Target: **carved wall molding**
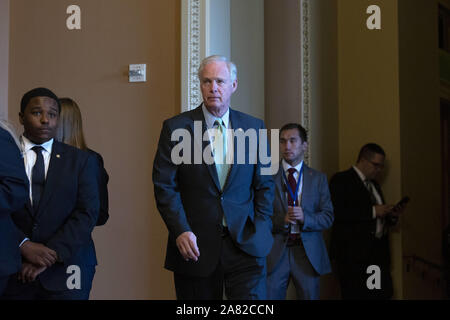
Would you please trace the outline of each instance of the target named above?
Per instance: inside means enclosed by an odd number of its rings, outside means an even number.
[[[311,124],[310,101],[310,63],[309,26],[310,21],[309,14],[309,0],[301,0],[301,11],[300,13],[301,21],[300,25],[301,29],[301,37],[300,41],[301,49],[301,70],[302,74],[301,79],[301,113],[302,115],[301,124],[307,131],[309,136],[311,136]],[[310,148],[308,148],[305,154],[305,162],[311,165],[311,157]]]
[[[204,54],[202,51],[202,47],[204,47],[205,37],[205,19],[204,14],[205,0],[182,0],[182,72],[182,82],[181,86],[182,92],[182,100],[181,102],[183,111],[191,110],[198,106],[201,101],[201,95],[198,78],[197,77],[197,71]]]

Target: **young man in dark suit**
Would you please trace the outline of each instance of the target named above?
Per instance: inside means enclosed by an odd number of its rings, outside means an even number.
[[[222,148],[234,139],[226,129],[242,130],[243,131],[264,129],[264,122],[230,108],[230,100],[237,87],[236,67],[224,57],[214,56],[204,59],[199,69],[199,79],[204,103],[194,110],[183,113],[164,122],[154,163],[153,178],[157,207],[169,230],[165,267],[174,272],[176,294],[178,299],[223,299],[223,284],[228,299],[266,299],[266,257],[272,245],[271,225],[272,205],[274,185],[271,175],[261,175],[262,161],[240,163],[236,162],[236,140],[234,140],[234,164],[217,158],[228,156],[231,149],[224,150],[213,146],[214,161],[209,165],[201,155],[207,154],[206,147],[214,144],[204,140],[199,142],[192,139],[190,154],[193,156],[190,162],[178,163],[172,159],[172,151],[177,143],[170,138],[176,129],[185,129],[192,137],[197,126],[203,138],[207,129],[216,128],[224,142]],[[197,164],[194,158],[199,149],[202,160]],[[248,149],[239,151],[248,155]]]
[[[401,210],[393,210],[394,206],[385,204],[381,189],[376,180],[384,168],[385,152],[379,145],[370,142],[361,148],[356,165],[346,171],[336,173],[330,181],[330,190],[335,212],[335,223],[332,231],[331,244],[331,256],[336,259],[338,276],[340,280],[342,299],[391,299],[393,292],[390,270],[389,227],[396,224]],[[378,266],[380,271],[380,288],[369,288],[367,281],[371,274],[367,272],[369,266]]]
[[[17,275],[11,276],[4,297],[6,299],[88,299],[96,266],[96,255],[91,233],[96,224],[99,211],[99,198],[96,178],[98,169],[94,157],[85,152],[54,140],[60,109],[58,98],[54,93],[45,88],[36,88],[26,93],[23,97],[21,103],[20,121],[25,130],[21,139],[24,156],[25,169],[30,181],[30,201],[20,210],[13,213],[12,218],[18,229],[18,239],[23,262],[21,271]]]
[[[21,264],[19,245],[16,238],[15,227],[11,218],[11,214],[25,205],[29,195],[29,190],[28,181],[20,151],[12,136],[2,122],[0,122],[0,148],[1,152],[0,159],[0,297],[6,287],[9,276],[19,271]]]
[[[274,177],[276,187],[274,201],[273,228],[274,244],[270,253],[267,258],[268,272],[268,298],[276,300],[285,299],[289,281],[293,281],[297,295],[297,299],[316,300],[320,298],[320,276],[332,271],[322,231],[330,228],[333,222],[333,210],[326,175],[307,166],[304,162],[304,155],[308,147],[306,130],[300,125],[292,123],[282,127],[280,131],[280,152],[282,159],[278,172]]]

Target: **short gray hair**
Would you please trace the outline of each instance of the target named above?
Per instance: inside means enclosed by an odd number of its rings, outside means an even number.
[[[231,80],[233,83],[237,78],[237,69],[235,64],[227,59],[225,56],[217,55],[213,55],[203,59],[198,69],[198,78],[201,79],[201,75],[205,66],[210,63],[213,62],[225,62],[229,71]]]

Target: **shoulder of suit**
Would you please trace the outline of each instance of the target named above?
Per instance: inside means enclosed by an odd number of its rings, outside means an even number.
[[[89,157],[90,153],[87,151],[82,150],[70,145],[60,142],[55,140],[53,143],[53,149],[55,152],[59,152],[63,153],[76,155],[80,157]]]
[[[304,171],[308,172],[310,175],[325,176],[326,178],[326,174],[316,169],[310,167],[304,164],[305,168],[304,166]]]
[[[348,178],[348,177],[353,175],[356,174],[356,173],[353,168],[350,168],[350,169],[343,171],[338,172],[333,175],[330,180],[336,180]]]
[[[102,155],[97,152],[89,148],[88,149],[87,147],[86,152],[94,156],[97,160],[103,164],[103,160]]]
[[[196,109],[191,110],[183,112],[179,114],[165,120],[164,124],[169,126],[170,127],[177,127],[182,126],[185,124],[192,123],[192,119],[196,117],[194,115],[200,112],[202,112],[201,109],[196,108]],[[201,116],[199,113],[197,116]]]
[[[264,125],[264,121],[258,118],[254,117],[250,115],[234,109],[232,108],[230,108],[230,115],[231,113],[233,118],[234,117],[240,118],[240,120],[245,122],[251,125],[251,126],[260,127]]]

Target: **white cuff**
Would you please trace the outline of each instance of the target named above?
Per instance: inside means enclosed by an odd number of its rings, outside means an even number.
[[[28,238],[26,238],[20,243],[19,248],[24,244],[22,243],[24,243],[29,240],[31,239]]]

